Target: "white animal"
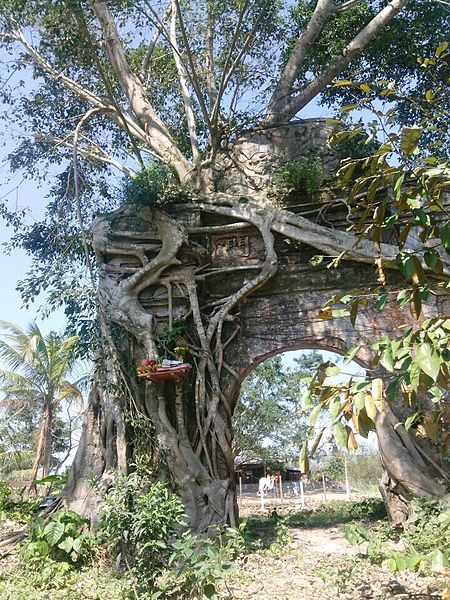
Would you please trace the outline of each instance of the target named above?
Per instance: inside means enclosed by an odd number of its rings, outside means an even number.
[[[258,494],[261,495],[262,493],[266,493],[274,488],[274,478],[270,475],[268,475],[268,476],[260,478],[259,483]]]

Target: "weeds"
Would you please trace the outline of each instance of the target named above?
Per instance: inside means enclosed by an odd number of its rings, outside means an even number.
[[[105,506],[101,521],[101,533],[125,574],[134,580],[134,595],[147,600],[165,599],[211,598],[217,595],[217,585],[233,567],[233,560],[245,550],[242,534],[245,524],[238,530],[227,528],[214,538],[200,538],[187,529],[185,512],[179,498],[170,492],[166,484],[153,482],[150,478],[136,472],[128,476],[119,476],[104,500]]]
[[[38,571],[43,583],[54,583],[64,580],[64,576],[71,570],[79,568],[89,561],[95,540],[90,534],[82,530],[88,522],[73,511],[59,511],[46,522],[41,518],[36,519],[30,531],[29,537],[21,549],[21,558],[32,570]]]
[[[408,569],[425,573],[429,571],[440,573],[448,569],[450,561],[450,509],[445,502],[437,500],[419,499],[413,501],[411,514],[406,525],[405,530],[401,533],[384,524],[375,531],[371,531],[359,525],[346,526],[345,535],[348,541],[354,545],[364,542],[368,542],[367,551],[367,557],[370,562],[377,564],[385,564],[394,572]]]

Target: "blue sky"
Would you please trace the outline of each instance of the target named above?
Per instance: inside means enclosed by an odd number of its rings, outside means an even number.
[[[16,249],[6,253],[4,243],[9,242],[13,232],[11,228],[6,227],[4,221],[0,219],[0,242],[1,246],[0,261],[0,320],[9,321],[21,326],[27,325],[30,321],[36,320],[45,332],[52,330],[60,330],[64,329],[64,314],[60,311],[54,313],[47,319],[42,319],[38,314],[39,305],[46,300],[41,297],[38,302],[29,309],[25,309],[19,293],[16,289],[17,284],[25,275],[32,262],[23,250]],[[27,207],[31,210],[27,219],[31,220],[39,218],[43,211],[45,190],[37,188],[35,183],[30,181],[24,181],[13,195],[13,200],[20,207]],[[10,188],[14,187],[14,183]]]

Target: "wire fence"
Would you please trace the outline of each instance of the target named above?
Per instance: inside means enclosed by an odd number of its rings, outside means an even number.
[[[369,486],[365,489],[353,487],[348,480],[341,482],[332,481],[323,475],[309,482],[301,481],[293,481],[283,482],[281,479],[274,481],[272,489],[265,489],[258,483],[244,483],[240,477],[237,483],[237,493],[239,506],[241,513],[283,509],[296,510],[313,508],[318,505],[337,500],[352,501],[371,496],[379,496],[375,486]]]

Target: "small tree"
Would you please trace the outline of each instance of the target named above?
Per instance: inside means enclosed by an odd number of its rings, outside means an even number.
[[[77,337],[64,338],[53,331],[45,337],[34,322],[24,329],[7,322],[1,322],[3,333],[0,343],[0,356],[11,369],[0,369],[1,390],[4,395],[1,401],[2,406],[6,413],[12,414],[23,409],[23,413],[32,421],[26,424],[27,434],[33,433],[34,458],[32,469],[32,480],[37,477],[39,468],[42,468],[42,477],[48,476],[51,466],[52,451],[55,447],[55,427],[59,422],[57,415],[58,408],[63,400],[75,400],[82,403],[82,395],[77,385],[68,380],[76,359]]]
[[[323,361],[321,355],[315,351],[298,358],[293,367],[287,368],[283,365],[281,356],[277,356],[258,365],[244,381],[234,416],[234,453],[236,464],[255,458],[286,463],[296,463],[298,459],[301,439],[306,429],[306,417],[301,412],[300,399],[302,391],[306,385],[301,377],[312,374],[315,367]]]

